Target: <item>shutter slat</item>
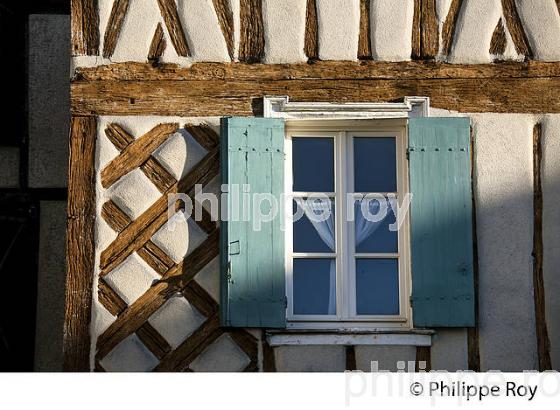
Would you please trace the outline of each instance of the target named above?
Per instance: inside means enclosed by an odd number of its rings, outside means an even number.
[[[419,118],[409,120],[410,189],[413,195],[411,205],[413,308],[413,324],[418,327],[474,327],[474,300],[471,177],[470,146],[470,122],[468,118]]]
[[[227,141],[227,149],[222,148],[222,169],[228,168],[222,175],[222,181],[229,185],[228,206],[228,221],[223,223],[222,236],[222,253],[221,316],[223,325],[237,327],[256,327],[285,328],[285,288],[284,235],[281,230],[280,216],[260,223],[260,229],[255,229],[256,222],[253,207],[254,194],[272,194],[278,206],[284,187],[284,121],[277,119],[247,118],[224,118],[222,122],[222,134]],[[262,214],[268,214],[270,205],[268,201],[263,201],[261,207]],[[249,196],[243,194],[244,184],[250,187]],[[238,188],[238,195],[233,195],[232,188],[235,184]],[[237,214],[240,218],[233,218]]]

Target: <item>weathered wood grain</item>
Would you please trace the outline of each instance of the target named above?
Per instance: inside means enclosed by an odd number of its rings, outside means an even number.
[[[543,274],[543,204],[542,181],[542,125],[539,123],[535,125],[533,133],[533,207],[534,211],[533,234],[533,274],[535,317],[539,371],[552,370],[552,366],[550,352],[550,342],[547,328],[545,302],[545,292]]]
[[[98,346],[100,346],[96,356],[100,359],[110,352],[115,346],[143,325],[155,311],[161,307],[168,299],[178,292],[182,291],[200,270],[219,254],[219,232],[217,228],[199,247],[186,257],[184,261],[176,265],[165,274],[162,279],[153,285],[118,317],[98,338]]]
[[[83,67],[76,70],[76,82],[103,81],[179,81],[188,80],[205,81],[226,80],[234,82],[252,81],[305,80],[360,80],[373,79],[384,80],[455,79],[478,78],[486,79],[497,78],[535,78],[560,76],[560,63],[535,61],[521,62],[510,61],[488,64],[453,64],[431,61],[387,62],[374,61],[317,61],[312,64],[305,63],[289,64],[235,64],[213,63],[196,63],[187,68],[165,63],[153,68],[152,64],[127,62],[89,68]],[[98,83],[101,90],[104,83]]]
[[[421,55],[423,59],[433,59],[437,56],[439,49],[439,29],[438,18],[436,8],[436,0],[422,0],[421,11]]]
[[[189,364],[224,332],[219,326],[219,320],[217,314],[210,318],[178,347],[168,355],[161,360],[154,370],[164,372],[181,371],[188,367]]]
[[[72,110],[74,114],[87,115],[159,115],[198,116],[253,115],[253,102],[267,95],[289,95],[292,101],[355,102],[383,102],[401,100],[404,96],[419,95],[430,97],[432,107],[465,112],[555,113],[560,112],[560,103],[556,91],[560,85],[560,77],[528,78],[508,78],[423,79],[397,80],[334,80],[312,79],[238,81],[234,82],[221,80],[209,81],[128,81],[75,82],[72,86]],[[131,97],[136,103],[130,103]]]
[[[157,0],[159,5],[160,10],[168,31],[172,43],[178,55],[184,57],[188,57],[190,53],[188,45],[178,13],[175,2],[174,0]]]
[[[151,42],[148,54],[148,60],[154,63],[158,63],[165,50],[166,46],[166,42],[164,36],[163,28],[159,22]]]
[[[263,372],[277,372],[274,350],[268,342],[266,335],[266,331],[263,328],[261,336],[262,345],[263,359]]]
[[[71,121],[70,134],[70,156],[68,190],[68,215],[66,249],[67,254],[65,318],[64,323],[63,341],[64,371],[90,371],[90,332],[92,294],[95,252],[94,248],[95,200],[95,145],[97,130],[97,119],[93,117],[73,117]]]
[[[371,25],[370,12],[370,0],[360,0],[360,26],[358,48],[358,59],[372,59],[371,36],[371,30],[370,23]]]
[[[422,43],[421,45],[422,37],[422,0],[414,0],[413,16],[412,39],[412,59],[419,60],[422,56]]]
[[[459,14],[463,4],[463,0],[452,0],[448,14],[444,22],[442,29],[442,56],[448,56],[451,52],[455,35],[456,27]]]
[[[318,31],[318,21],[316,4],[316,0],[307,0],[306,13],[306,24],[305,28],[304,49],[306,56],[311,60],[316,60],[319,58]]]
[[[194,139],[204,148],[208,151],[212,150],[218,145],[219,141],[219,137],[217,133],[210,127],[206,125],[200,125],[186,124],[185,127],[186,131],[193,136]]]
[[[533,54],[517,10],[517,7],[514,0],[502,0],[502,6],[507,28],[509,30],[517,52],[522,55],[527,59],[532,59]]]
[[[127,226],[117,237],[101,254],[100,258],[101,276],[105,275],[121,263],[133,252],[141,248],[163,225],[167,220],[168,194],[179,192],[187,193],[190,197],[194,197],[194,186],[198,183],[204,185],[210,180],[216,176],[219,171],[219,156],[218,147],[205,156],[194,169],[190,172],[180,181],[172,187],[164,194],[141,215]]]
[[[227,46],[229,55],[232,60],[234,59],[234,27],[233,14],[228,0],[213,0],[213,5]]]
[[[501,18],[496,27],[492,37],[490,46],[489,50],[490,54],[495,55],[502,55],[505,51],[507,43],[505,29]]]
[[[253,63],[260,62],[264,56],[265,39],[264,34],[262,11],[262,0],[240,0],[240,30],[239,61],[249,63]]]
[[[103,57],[109,58],[113,55],[119,36],[128,8],[129,0],[114,0],[110,16],[105,31],[103,47]]]
[[[431,346],[416,346],[416,351],[415,372],[424,371],[429,372],[431,369]],[[420,367],[421,362],[425,363],[425,367]]]
[[[189,282],[182,292],[186,299],[201,313],[208,318],[218,312],[219,306],[214,300],[195,280]]]
[[[169,138],[169,136],[179,128],[179,124],[174,123],[170,124],[161,124],[155,127],[147,133],[131,143],[101,171],[101,183],[104,188],[108,188],[120,178],[129,172],[137,168],[148,160],[156,149]]]
[[[173,176],[152,156],[151,156],[139,167],[162,194],[177,182]],[[105,130],[105,134],[107,137],[119,151],[123,151],[128,146],[136,139],[131,135],[118,124],[116,123],[110,123]]]
[[[71,35],[72,53],[74,56],[89,55],[98,55],[99,51],[99,32],[98,28],[99,24],[98,5],[98,0],[71,0]]]

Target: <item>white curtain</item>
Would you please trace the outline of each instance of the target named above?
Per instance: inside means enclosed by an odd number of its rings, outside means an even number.
[[[385,215],[381,220],[371,220],[372,216],[376,216],[380,213],[381,204],[377,199],[373,200],[369,200],[368,207],[369,215],[364,215],[361,205],[362,201],[356,201],[355,218],[355,234],[356,248],[361,244],[380,227],[383,222],[389,215],[392,209],[397,209],[393,205],[394,200],[387,198],[386,201],[386,211]],[[378,217],[374,218],[378,219]]]
[[[296,202],[301,208],[317,232],[322,241],[327,245],[332,252],[335,252],[335,234],[334,215],[332,211],[331,203],[331,199],[323,199],[315,198],[306,200],[302,198],[297,198]],[[328,314],[332,315],[336,314],[336,269],[335,258],[330,263],[329,294],[329,299]]]

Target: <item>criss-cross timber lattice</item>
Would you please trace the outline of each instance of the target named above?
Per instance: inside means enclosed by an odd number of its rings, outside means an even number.
[[[190,371],[189,365],[222,334],[227,333],[251,360],[243,371],[256,371],[258,366],[258,343],[256,338],[243,329],[224,329],[219,326],[218,305],[213,299],[194,279],[195,275],[219,254],[219,229],[207,212],[203,212],[202,220],[196,222],[208,234],[207,239],[179,263],[175,263],[161,248],[151,241],[152,236],[168,221],[168,194],[183,193],[193,199],[195,183],[205,185],[219,174],[219,137],[210,127],[187,125],[186,129],[201,146],[207,150],[207,154],[188,174],[178,181],[153,157],[152,153],[178,129],[179,124],[160,124],[137,140],[117,124],[112,123],[105,130],[106,136],[121,153],[101,171],[101,183],[104,188],[108,188],[123,176],[139,167],[163,195],[134,221],[110,199],[102,208],[102,217],[119,235],[101,254],[98,293],[99,302],[117,319],[98,337],[95,361],[97,371],[104,371],[100,361],[133,332],[160,362],[153,370],[160,371]],[[179,293],[207,319],[174,350],[161,334],[147,321],[170,297]],[[149,289],[129,306],[103,278],[134,252],[161,276]]]

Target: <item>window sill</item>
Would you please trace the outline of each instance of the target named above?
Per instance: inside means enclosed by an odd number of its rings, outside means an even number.
[[[431,346],[432,335],[436,332],[426,329],[396,330],[365,330],[361,329],[351,330],[299,330],[270,330],[266,332],[267,340],[270,346],[323,345],[375,345],[416,346]]]

